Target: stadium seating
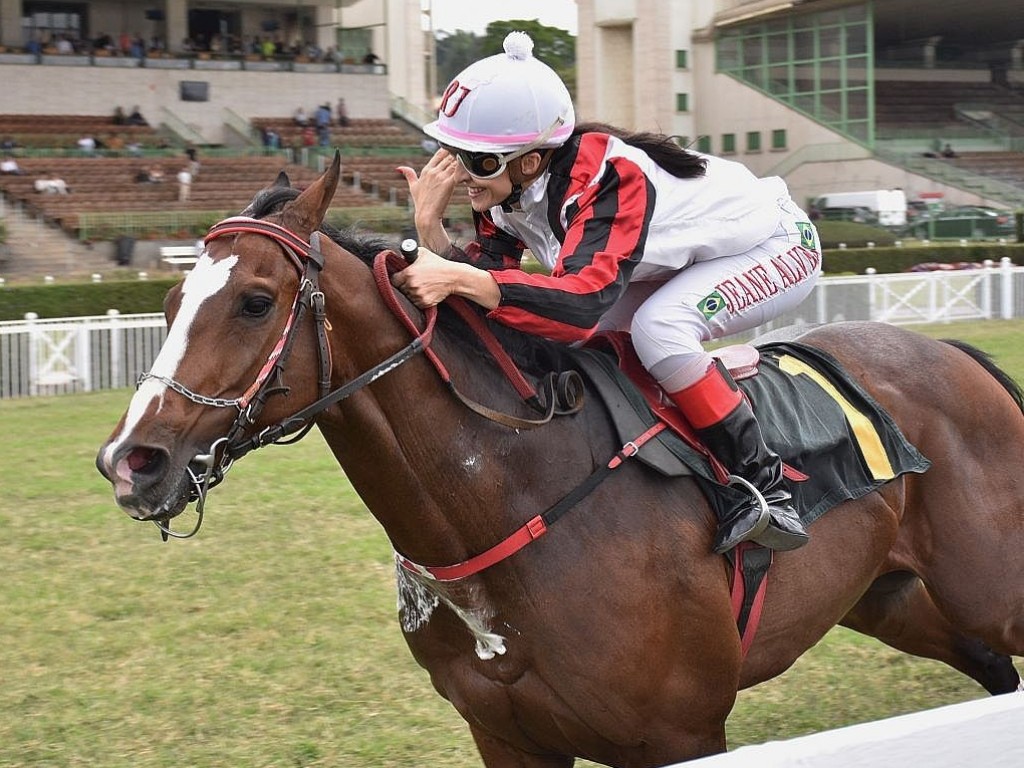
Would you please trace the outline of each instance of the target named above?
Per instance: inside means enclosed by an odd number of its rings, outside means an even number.
[[[200,157],[201,167],[192,184],[190,198],[187,202],[179,202],[176,174],[188,162],[184,156],[158,157],[25,157],[18,160],[24,174],[20,176],[0,176],[0,188],[29,212],[60,226],[71,234],[76,234],[79,214],[88,212],[221,211],[237,211],[244,207],[258,190],[273,182],[279,171],[286,170],[293,184],[304,187],[318,176],[315,170],[299,165],[291,165],[278,156]],[[379,206],[381,200],[350,186],[340,187],[334,201],[337,206]],[[40,193],[35,190],[35,180],[45,175],[56,175],[64,180],[69,190],[67,195]],[[165,178],[161,183],[136,182],[136,177],[142,169],[160,166]]]
[[[364,119],[350,119],[348,126],[343,127],[335,124],[330,126],[330,146],[371,148],[392,147],[403,148],[407,150],[417,150],[422,139],[421,135],[397,121],[389,119]],[[291,118],[271,117],[255,117],[250,121],[257,132],[272,129],[279,135],[282,147],[297,147],[302,145],[301,136],[303,128]]]
[[[0,137],[10,137],[21,147],[31,149],[76,149],[79,138],[88,135],[105,145],[114,145],[115,151],[126,151],[127,144],[136,143],[143,149],[154,148],[166,143],[156,129],[149,125],[116,125],[110,115],[52,115],[0,114]],[[118,144],[123,145],[124,149],[117,148]]]
[[[957,112],[965,110],[976,114],[978,123],[985,121],[984,113],[1013,118],[1024,115],[1024,94],[1012,89],[986,82],[912,81],[879,80],[875,84],[875,113],[879,137],[893,131],[968,125]]]

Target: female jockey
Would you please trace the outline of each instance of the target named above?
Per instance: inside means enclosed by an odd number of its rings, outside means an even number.
[[[416,261],[392,280],[420,308],[432,307],[454,293],[482,305],[494,320],[526,332],[565,342],[579,342],[599,330],[628,330],[640,360],[685,415],[707,447],[751,493],[750,502],[720,521],[714,551],[724,552],[747,539],[778,550],[795,549],[808,540],[783,479],[781,459],[766,446],[752,410],[726,371],[701,347],[703,342],[756,327],[798,305],[810,292],[821,270],[820,245],[809,217],[793,202],[781,178],[757,178],[741,164],[681,149],[669,136],[627,133],[604,125],[576,125],[570,94],[555,72],[532,56],[533,41],[523,32],[512,32],[504,42],[505,52],[476,62],[459,74],[445,90],[437,119],[423,129],[441,145],[419,174],[407,166],[399,169],[409,184],[421,250]],[[459,183],[466,185],[474,216],[477,238],[462,249],[453,245],[441,220]],[[550,275],[530,274],[518,268],[525,247],[550,271]]]

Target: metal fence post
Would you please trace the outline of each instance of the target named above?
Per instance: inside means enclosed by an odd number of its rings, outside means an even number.
[[[1011,258],[1003,256],[1000,260],[1001,285],[1000,296],[1000,315],[1001,319],[1012,319],[1014,316],[1014,285],[1013,264]]]
[[[122,386],[123,350],[123,342],[119,318],[121,313],[115,309],[108,309],[107,313],[110,342],[110,381],[112,389]]]

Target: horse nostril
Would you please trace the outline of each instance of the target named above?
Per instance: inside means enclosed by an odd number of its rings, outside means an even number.
[[[138,475],[151,475],[160,473],[164,464],[165,453],[152,447],[139,446],[132,449],[128,452],[124,459],[130,471]]]
[[[160,452],[155,449],[146,447],[138,447],[131,450],[128,454],[125,459],[130,470],[135,473],[150,473],[158,467]]]

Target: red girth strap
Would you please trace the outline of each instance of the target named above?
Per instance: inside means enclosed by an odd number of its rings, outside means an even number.
[[[642,446],[666,428],[666,424],[659,421],[635,439],[624,444],[608,462],[600,466],[567,495],[543,513],[534,517],[505,539],[487,550],[460,563],[446,566],[423,566],[396,552],[398,563],[406,570],[437,581],[455,581],[475,574],[505,559],[545,534],[550,526],[592,491],[609,473],[623,464],[625,460],[637,454]]]

